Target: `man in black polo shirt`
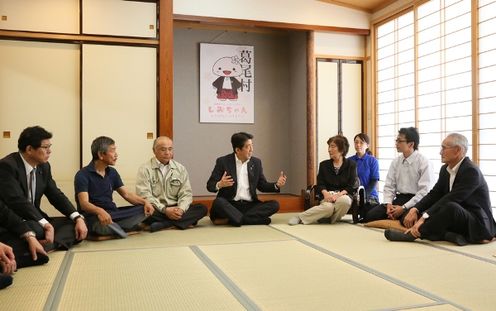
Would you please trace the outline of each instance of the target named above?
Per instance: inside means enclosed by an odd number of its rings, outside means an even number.
[[[117,157],[115,141],[108,137],[102,136],[97,138],[92,142],[91,149],[93,159],[89,164],[78,172],[75,177],[75,191],[78,208],[84,212],[86,216],[90,233],[97,235],[117,235],[124,239],[127,235],[125,231],[136,230],[141,222],[149,216],[153,214],[154,210],[153,206],[146,200],[131,192],[126,189],[116,169],[112,167],[116,163]],[[134,205],[125,207],[118,208],[113,201],[112,196],[114,190],[118,192],[124,199]]]

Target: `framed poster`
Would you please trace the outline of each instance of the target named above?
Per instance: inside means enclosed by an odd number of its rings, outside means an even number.
[[[200,122],[205,123],[254,123],[254,46],[227,45],[200,43]]]

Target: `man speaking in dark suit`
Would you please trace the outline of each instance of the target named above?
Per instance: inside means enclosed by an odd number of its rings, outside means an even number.
[[[286,177],[282,171],[276,183],[268,182],[264,175],[261,160],[255,157],[252,157],[253,149],[252,135],[243,132],[232,134],[231,141],[234,152],[225,156],[221,157],[216,160],[216,164],[207,183],[207,189],[211,192],[217,193],[217,197],[213,202],[210,212],[210,217],[213,223],[218,225],[223,224],[230,224],[234,226],[268,224],[271,222],[270,216],[279,211],[279,206],[278,202],[274,200],[263,202],[258,199],[256,190],[263,192],[279,192],[286,182]]]
[[[73,205],[57,186],[51,175],[51,168],[48,160],[51,153],[51,142],[52,134],[39,126],[33,126],[23,130],[18,140],[18,152],[12,153],[0,160],[0,197],[10,209],[26,221],[30,228],[36,233],[36,237],[44,244],[53,244],[55,248],[68,249],[75,243],[86,238],[87,228],[83,217],[78,213]],[[40,209],[40,202],[43,194],[58,211],[66,217],[50,217]]]
[[[446,240],[461,246],[471,243],[486,243],[491,241],[496,233],[496,225],[493,217],[487,184],[480,170],[466,155],[468,148],[468,143],[466,137],[457,133],[446,136],[442,143],[440,152],[442,161],[445,165],[441,168],[438,181],[432,190],[419,202],[413,207],[409,209],[408,213],[404,220],[405,226],[409,228],[405,233],[389,229],[385,231],[386,239],[393,241],[413,241],[417,238],[433,240]]]

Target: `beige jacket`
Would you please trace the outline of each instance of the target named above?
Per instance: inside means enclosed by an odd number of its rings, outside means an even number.
[[[159,167],[157,159],[153,157],[139,168],[136,183],[136,193],[149,201],[158,211],[163,212],[164,207],[176,205],[184,211],[187,210],[192,202],[192,191],[187,170],[184,166],[174,160],[170,160],[169,165],[169,170],[164,178]]]

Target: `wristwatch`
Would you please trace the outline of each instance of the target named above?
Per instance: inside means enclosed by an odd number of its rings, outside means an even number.
[[[28,231],[22,235],[22,238],[27,239],[30,237],[35,237],[36,239],[36,235],[35,232],[31,231]]]

